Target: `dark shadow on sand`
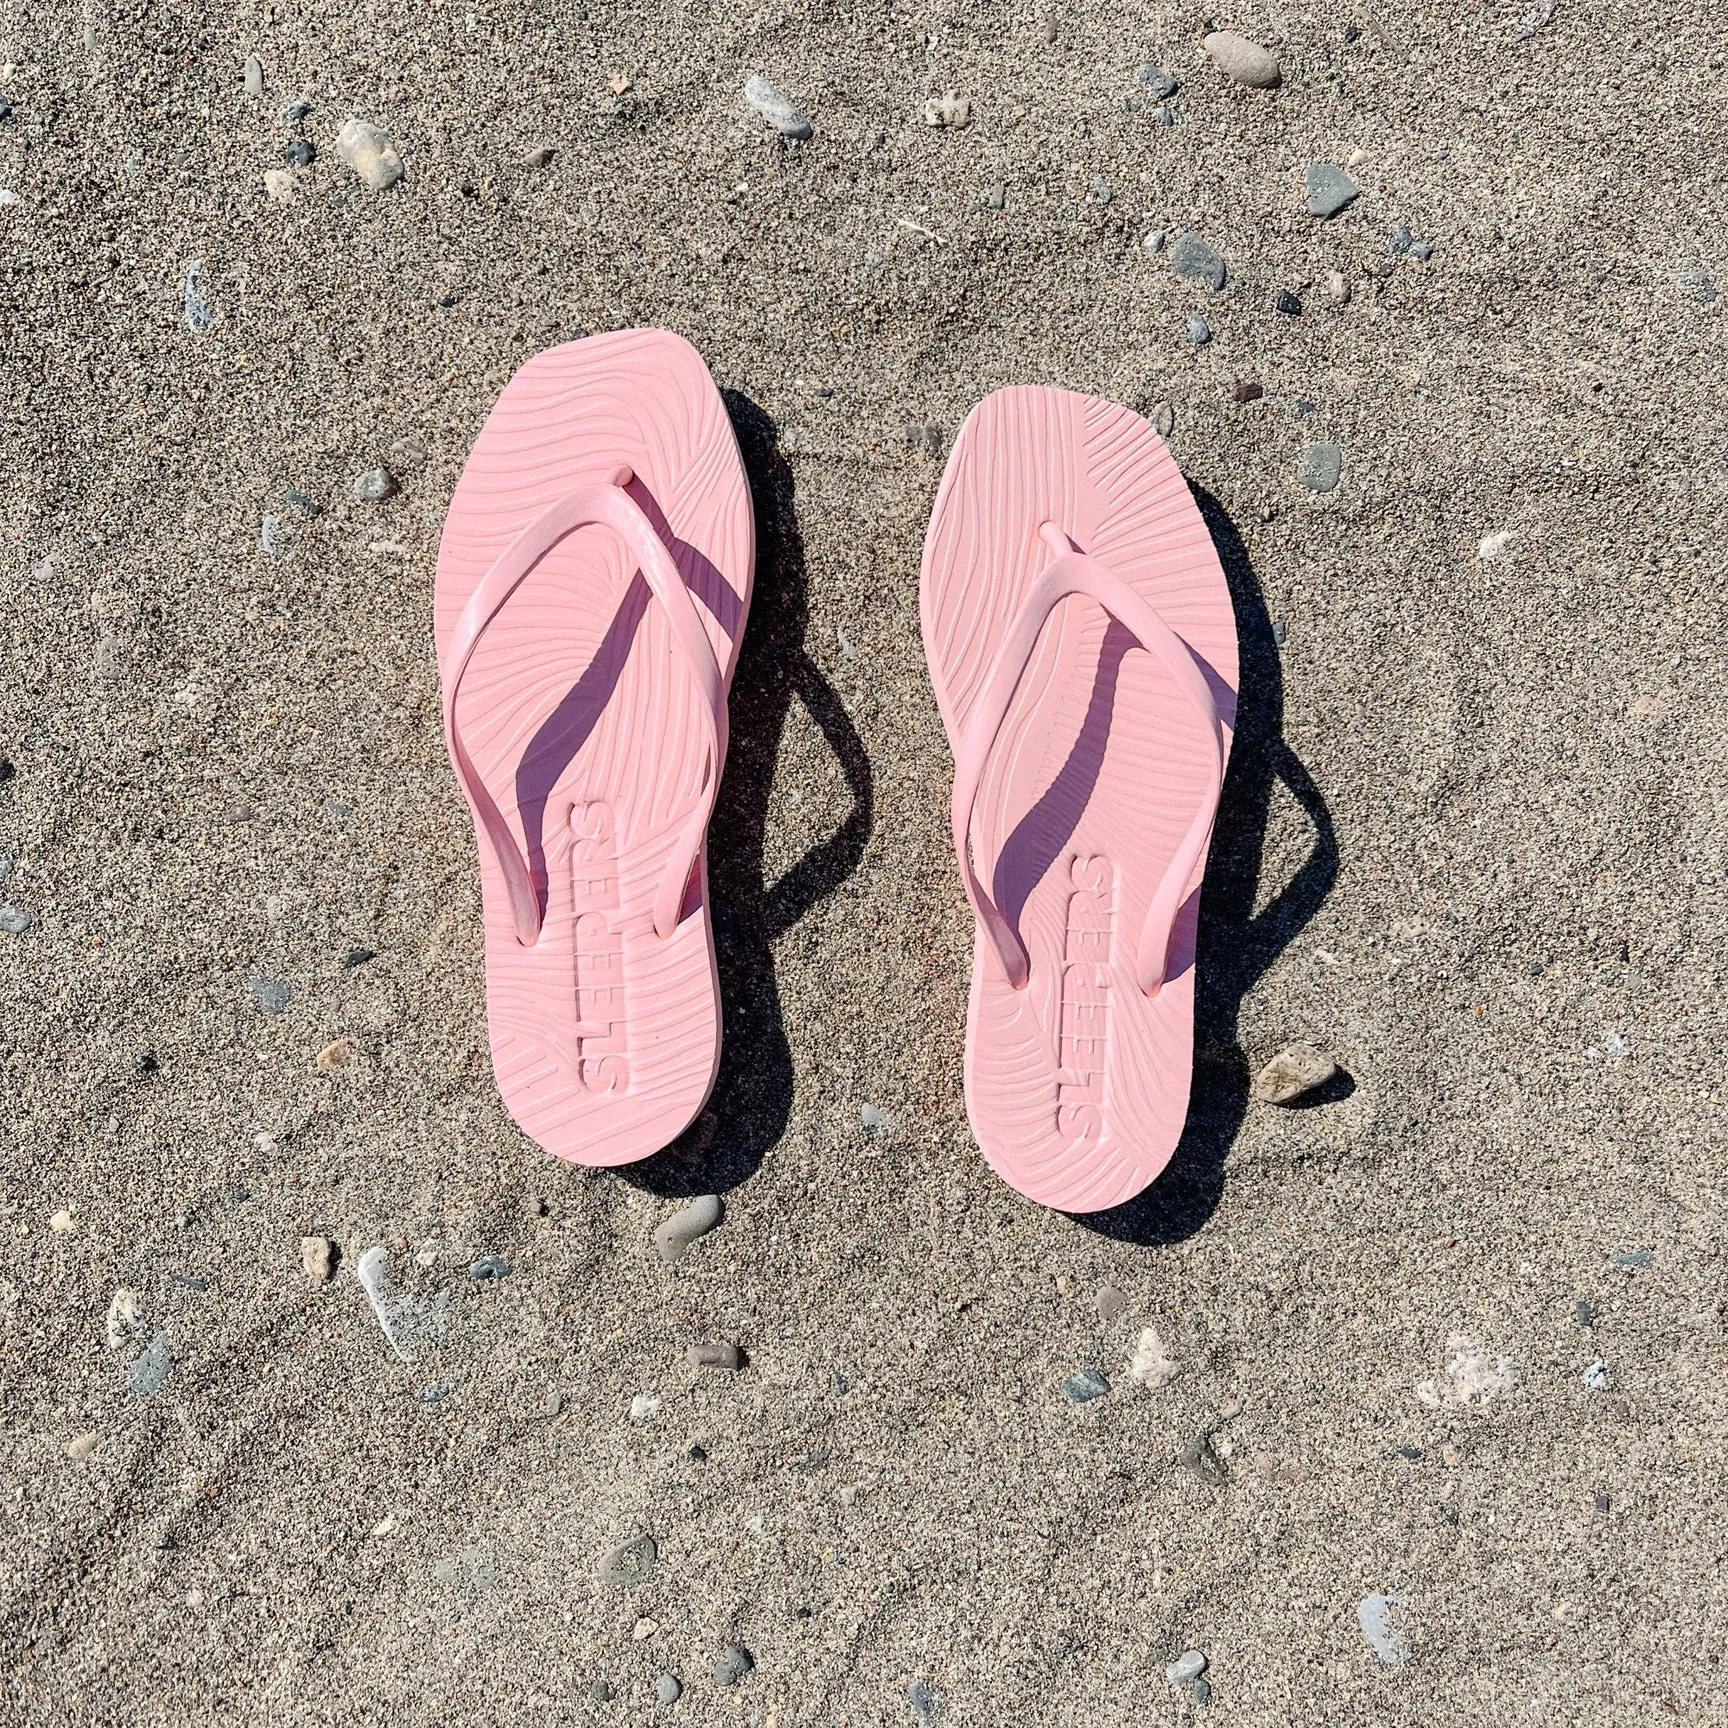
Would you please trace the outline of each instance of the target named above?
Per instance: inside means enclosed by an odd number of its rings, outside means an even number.
[[[1287,945],[1309,923],[1336,881],[1339,853],[1331,815],[1311,777],[1282,740],[1283,694],[1279,654],[1260,587],[1239,534],[1218,500],[1196,486],[1195,496],[1222,562],[1236,614],[1241,670],[1237,725],[1200,904],[1195,1042],[1196,1064],[1188,1119],[1174,1157],[1162,1176],[1139,1197],[1108,1211],[1074,1216],[1077,1224],[1115,1239],[1153,1246],[1183,1241],[1203,1226],[1222,1197],[1224,1161],[1247,1112],[1251,1074],[1237,1037],[1241,1003]],[[1254,915],[1271,794],[1277,781],[1286,785],[1314,829],[1313,849],[1294,877],[1258,915]],[[1325,1101],[1346,1094],[1353,1084],[1342,1076]]]
[[[785,1131],[794,1098],[792,1062],[782,1022],[771,944],[857,869],[873,825],[873,774],[860,740],[836,693],[803,647],[809,616],[807,573],[790,468],[777,448],[774,423],[749,397],[724,393],[752,488],[756,515],[757,565],[751,610],[730,698],[730,743],[727,763],[709,834],[709,885],[723,1005],[723,1047],[719,1075],[704,1117],[667,1150],[618,1172],[628,1181],[664,1197],[726,1191],[749,1177]],[[762,878],[768,804],[784,726],[794,698],[804,705],[838,760],[852,799],[852,811],[835,833],[819,842],[772,886]]]

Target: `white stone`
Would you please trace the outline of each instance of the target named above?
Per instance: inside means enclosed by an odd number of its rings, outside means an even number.
[[[336,136],[335,146],[338,156],[363,182],[374,190],[388,189],[403,177],[403,165],[389,133],[359,117],[350,117]]]

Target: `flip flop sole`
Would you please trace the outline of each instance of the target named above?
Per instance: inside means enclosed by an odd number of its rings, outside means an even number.
[[[1169,1162],[1186,1120],[1193,1057],[1194,943],[1204,852],[1196,864],[1169,937],[1167,978],[1155,996],[1144,995],[1135,977],[1136,944],[1161,877],[1210,792],[1219,749],[1154,656],[1092,598],[1071,594],[1051,611],[986,761],[971,827],[972,855],[992,899],[1021,937],[1029,962],[1025,989],[1012,987],[981,927],[974,948],[964,1067],[968,1115],[986,1161],[1023,1195],[1072,1213],[1104,1210],[1141,1192]],[[957,756],[1005,635],[1052,556],[1039,531],[1053,523],[1080,553],[1107,565],[1183,639],[1203,674],[1228,747],[1239,679],[1234,613],[1222,568],[1190,490],[1161,439],[1145,421],[1119,405],[1060,390],[1024,387],[998,391],[973,410],[953,448],[933,509],[920,575],[923,640],[939,707]]]
[[[654,895],[710,773],[706,708],[664,614],[620,534],[595,524],[568,533],[543,554],[486,627],[459,686],[454,712],[469,756],[523,852],[543,914],[537,941],[519,942],[506,882],[477,822],[484,913],[489,1037],[498,1087],[516,1122],[552,1154],[584,1164],[611,1166],[643,1158],[670,1143],[703,1107],[718,1068],[721,1016],[707,898],[705,842],[670,936],[653,929]],[[639,329],[597,336],[540,353],[512,377],[475,442],[446,519],[438,560],[435,618],[441,666],[473,592],[519,534],[558,501],[625,466],[696,607],[727,687],[736,663],[753,585],[754,527],[750,492],[726,409],[699,355],[677,335]]]

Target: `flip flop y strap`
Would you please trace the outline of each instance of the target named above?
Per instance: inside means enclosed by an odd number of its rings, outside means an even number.
[[[988,895],[973,868],[970,855],[970,826],[988,758],[1050,614],[1066,596],[1085,595],[1100,605],[1158,659],[1196,717],[1212,735],[1206,795],[1151,900],[1136,954],[1136,978],[1146,996],[1156,997],[1166,978],[1171,931],[1194,871],[1209,843],[1222,782],[1225,747],[1222,723],[1206,679],[1192,650],[1143,598],[1102,561],[1078,552],[1056,526],[1045,522],[1039,533],[1057,556],[1031,588],[1000,643],[956,753],[956,775],[951,806],[953,843],[968,898],[1013,989],[1025,989],[1029,981],[1029,954],[1018,933]]]
[[[573,490],[530,522],[496,561],[471,594],[449,642],[443,667],[444,721],[453,767],[486,835],[505,882],[518,942],[531,947],[540,935],[542,912],[528,862],[468,753],[457,725],[456,704],[463,676],[486,629],[537,562],[571,531],[601,524],[619,534],[669,620],[672,638],[700,689],[708,722],[708,775],[697,804],[685,822],[656,893],[653,915],[655,933],[663,939],[674,933],[716,796],[727,747],[727,712],[724,679],[705,626],[664,541],[628,489],[635,481],[631,468],[620,466],[602,481]]]

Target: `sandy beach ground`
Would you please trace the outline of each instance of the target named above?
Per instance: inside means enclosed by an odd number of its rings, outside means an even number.
[[[1722,1010],[1725,425],[1724,26],[1712,7],[1522,0],[1192,6],[435,4],[14,4],[0,12],[0,902],[0,1717],[20,1723],[1288,1724],[1724,1722]],[[642,323],[682,332],[727,392],[756,495],[762,552],[711,856],[728,1039],[711,1134],[619,1175],[553,1166],[508,1120],[489,1074],[472,829],[444,758],[429,615],[438,530],[470,442],[511,371],[550,343]],[[1081,1221],[1024,1203],[983,1166],[959,1094],[970,927],[946,835],[950,763],[917,637],[917,558],[942,459],[971,405],[1006,383],[1053,384],[1125,401],[1166,425],[1228,566],[1242,637],[1245,703],[1203,908],[1195,1104],[1177,1164],[1133,1207]],[[1298,1037],[1344,1070],[1302,1109],[1254,1102],[1251,1074]],[[1201,47],[1214,23],[1269,46],[1284,76],[1271,92],[1231,82]],[[716,1190],[725,1220],[669,1268],[648,1238],[682,1197]],[[405,177],[373,192],[335,149],[350,116],[389,131]],[[742,101],[754,72],[810,116],[812,138],[788,145]],[[409,1356],[392,1350],[355,1272],[381,1246]],[[1360,195],[1330,220],[1307,210],[1309,165],[1343,169]],[[1221,291],[1171,267],[1182,230],[1225,260]],[[690,1343],[740,1345],[741,1373],[690,1369]],[[305,1236],[336,1245],[328,1284],[301,1269]],[[1063,1383],[1091,1368],[1110,1390],[1076,1404]],[[359,502],[356,478],[382,466],[392,495]],[[952,91],[967,123],[925,122]]]

